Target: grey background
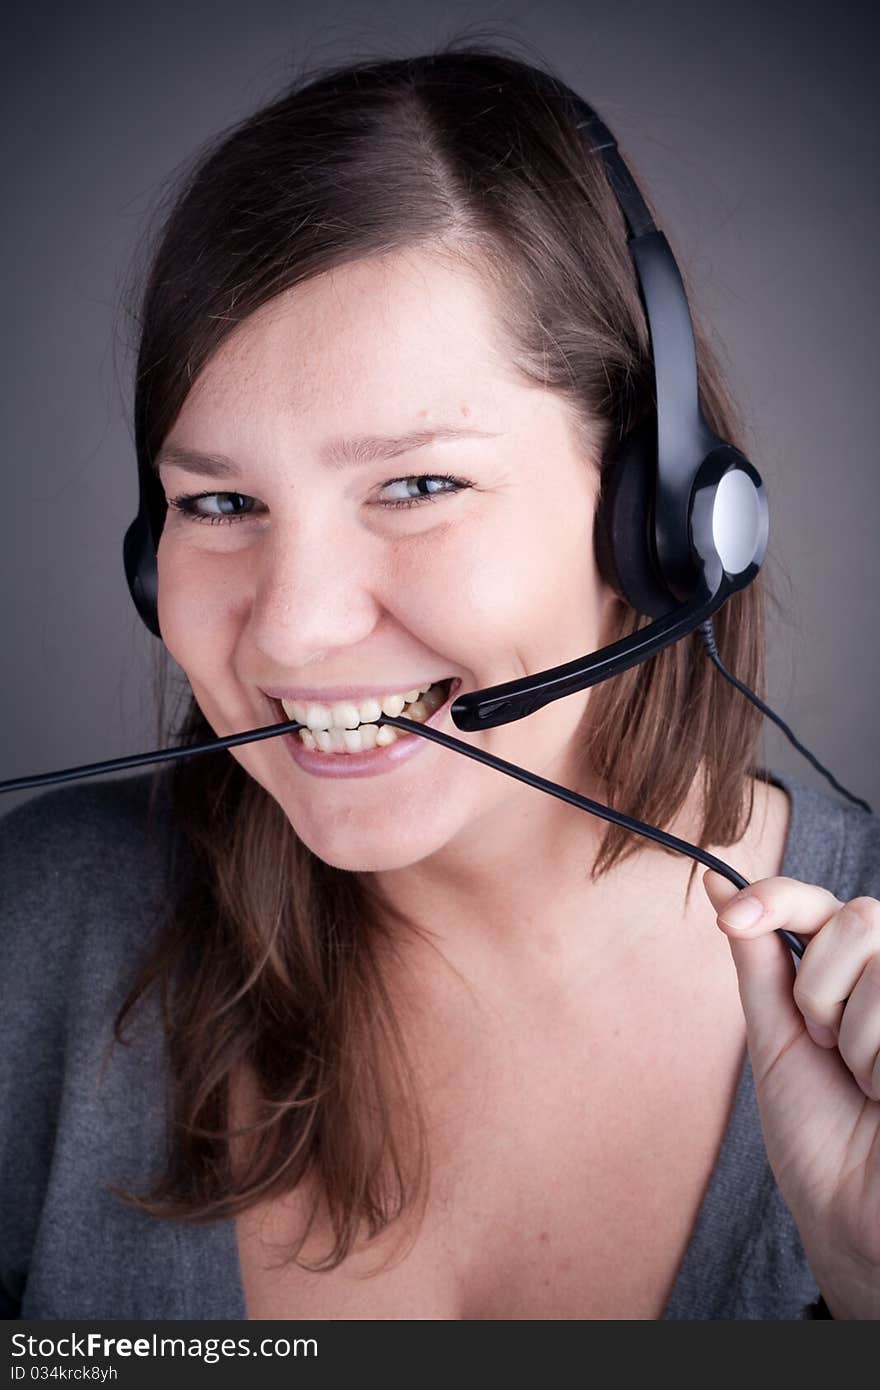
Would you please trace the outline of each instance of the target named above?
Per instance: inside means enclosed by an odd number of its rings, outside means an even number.
[[[769,702],[845,786],[880,807],[880,773],[873,711],[878,673],[875,567],[880,493],[876,453],[878,144],[876,37],[867,3],[812,4],[543,0],[541,4],[283,3],[277,0],[123,3],[20,6],[5,22],[3,105],[5,351],[3,367],[4,539],[0,552],[7,660],[3,687],[1,780],[71,767],[155,748],[151,671],[155,640],[140,622],[125,586],[121,546],[138,499],[130,417],[133,361],[118,300],[133,257],[169,177],[209,138],[278,93],[297,63],[426,50],[466,28],[471,37],[525,39],[604,115],[659,206],[661,224],[695,283],[698,308],[713,326],[749,429],[747,446],[766,483],[772,513],[768,569],[786,612],[770,615]],[[827,791],[826,783],[768,721],[764,748],[770,764]],[[37,793],[31,790],[0,797],[0,812]]]

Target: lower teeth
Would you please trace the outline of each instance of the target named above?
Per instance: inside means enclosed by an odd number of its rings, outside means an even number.
[[[345,729],[313,730],[305,728],[298,730],[300,740],[310,751],[321,751],[332,755],[338,753],[358,753],[389,745],[405,734],[390,726],[367,723],[354,730]],[[444,702],[447,692],[447,682],[435,684],[413,704],[404,707],[400,717],[412,719],[416,722],[425,722]]]

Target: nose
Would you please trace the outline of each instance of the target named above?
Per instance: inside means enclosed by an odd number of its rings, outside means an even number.
[[[381,605],[376,596],[377,576],[375,558],[350,534],[335,537],[331,527],[305,522],[294,527],[278,528],[260,547],[248,626],[251,641],[261,656],[261,665],[279,673],[294,673],[326,656],[331,660],[333,649],[351,649],[371,634],[381,615]]]

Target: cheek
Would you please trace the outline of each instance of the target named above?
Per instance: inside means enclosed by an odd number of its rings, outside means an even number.
[[[188,675],[214,670],[222,663],[227,647],[224,637],[233,631],[232,614],[229,605],[229,586],[221,583],[214,567],[222,562],[222,557],[196,553],[178,545],[163,531],[157,553],[158,589],[158,615],[164,643],[175,660]]]
[[[518,560],[512,563],[509,519],[499,514],[460,517],[447,525],[433,527],[423,535],[398,542],[389,552],[391,564],[375,594],[396,625],[418,637],[421,642],[467,666],[482,667],[495,645],[491,638],[507,631],[522,611],[522,597],[529,585],[522,583]]]
[[[412,549],[398,570],[391,591],[399,596],[393,611],[415,632],[436,627],[448,643],[450,630],[458,639],[457,648],[463,660],[471,644],[491,660],[492,649],[503,643],[565,647],[558,661],[568,659],[566,634],[580,633],[589,643],[599,626],[606,595],[594,555],[592,497],[587,496],[568,507],[556,500],[538,509],[523,496],[504,500],[490,521],[483,515],[450,527],[442,537],[433,531],[420,554]],[[418,595],[418,604],[410,596],[402,607],[400,595]]]

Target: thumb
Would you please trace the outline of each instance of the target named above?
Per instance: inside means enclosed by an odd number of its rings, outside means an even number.
[[[758,1075],[763,1075],[768,1067],[804,1028],[803,1018],[794,1001],[793,988],[796,972],[788,947],[776,934],[772,922],[768,920],[766,931],[754,936],[754,925],[747,940],[739,937],[735,929],[719,921],[719,926],[727,936],[737,974],[740,997],[746,1022],[752,1065]],[[741,893],[718,872],[708,868],[702,877],[704,888],[718,915]],[[760,890],[749,889],[741,892],[761,901]]]

